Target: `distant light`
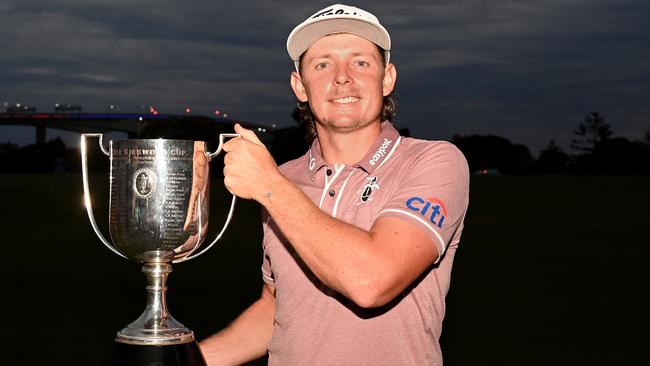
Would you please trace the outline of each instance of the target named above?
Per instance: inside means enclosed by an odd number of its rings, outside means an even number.
[[[61,105],[59,103],[55,103],[55,107],[57,108]]]
[[[139,121],[143,121],[143,117],[139,117]]]
[[[219,116],[221,113],[221,111],[220,110],[216,110],[215,113],[215,115]]]
[[[185,108],[185,113],[190,113],[191,111],[192,110],[188,107]]]
[[[152,115],[158,115],[159,112],[156,110],[155,109],[152,113],[154,114]]]
[[[223,115],[224,118],[227,118],[228,116],[225,112]]]
[[[21,107],[21,103],[16,103],[16,107]]]

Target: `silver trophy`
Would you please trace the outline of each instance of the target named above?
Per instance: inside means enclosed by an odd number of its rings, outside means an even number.
[[[224,224],[215,239],[206,246],[202,245],[206,237],[209,213],[209,161],[221,152],[225,138],[238,137],[238,134],[220,134],[217,150],[212,153],[206,152],[206,143],[202,141],[155,139],[134,139],[110,141],[108,151],[103,147],[103,134],[81,134],[81,150],[84,200],[88,216],[93,229],[103,244],[109,249],[122,257],[143,263],[142,269],[147,279],[147,293],[145,310],[139,318],[117,333],[115,342],[128,345],[159,346],[178,345],[196,341],[193,332],[171,316],[166,305],[166,278],[172,271],[171,264],[185,261],[198,257],[208,250],[221,238],[231,219],[235,203],[235,195],[231,200],[230,209]],[[106,239],[95,222],[88,180],[87,145],[88,138],[98,138],[101,151],[110,158],[110,203],[109,224],[111,241]]]

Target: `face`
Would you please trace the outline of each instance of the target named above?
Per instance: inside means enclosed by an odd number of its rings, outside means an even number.
[[[380,51],[375,44],[361,37],[350,34],[336,34],[321,38],[308,49],[302,59],[301,74],[294,72],[291,81],[295,94],[300,101],[309,102],[312,111],[316,118],[319,132],[323,129],[340,132],[350,132],[380,121],[379,117],[383,106],[383,97],[391,93],[394,86],[396,74],[393,64],[383,66]]]
[[[148,181],[148,177],[145,173],[141,173],[139,177],[138,176],[138,181],[140,188],[140,190],[145,190],[147,189]]]

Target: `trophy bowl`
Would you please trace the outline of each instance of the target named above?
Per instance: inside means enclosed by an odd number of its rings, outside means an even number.
[[[145,358],[162,364],[159,351],[153,353],[146,347],[167,352],[170,348],[178,357],[179,347],[189,348],[196,362],[184,362],[188,364],[204,364],[192,331],[172,317],[166,306],[166,280],[172,269],[171,264],[195,258],[209,250],[221,237],[230,222],[235,204],[235,195],[231,200],[229,213],[222,228],[210,245],[204,246],[208,226],[209,210],[210,160],[221,152],[225,138],[240,136],[236,134],[220,134],[218,149],[213,153],[206,152],[206,143],[202,141],[158,139],[133,139],[110,141],[108,151],[103,147],[103,134],[81,134],[82,173],[85,205],[91,225],[99,239],[108,249],[125,258],[142,263],[142,269],[147,280],[147,293],[145,310],[140,317],[117,333],[108,364],[125,364],[128,357],[142,359],[144,354],[154,354]],[[101,151],[110,158],[110,195],[109,226],[111,242],[105,238],[99,229],[94,218],[88,178],[87,149],[87,138],[98,137]]]
[[[129,258],[138,261],[144,261],[145,252],[173,252],[173,260],[178,260],[187,256],[196,250],[203,242],[205,238],[209,214],[209,170],[208,157],[205,153],[205,142],[197,141],[155,139],[157,140],[119,140],[110,142],[110,207],[109,222],[111,239],[120,252]]]

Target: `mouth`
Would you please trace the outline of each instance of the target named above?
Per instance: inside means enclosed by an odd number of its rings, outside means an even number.
[[[358,102],[361,98],[354,96],[346,96],[348,97],[344,97],[332,99],[329,101],[336,104],[349,104]]]

